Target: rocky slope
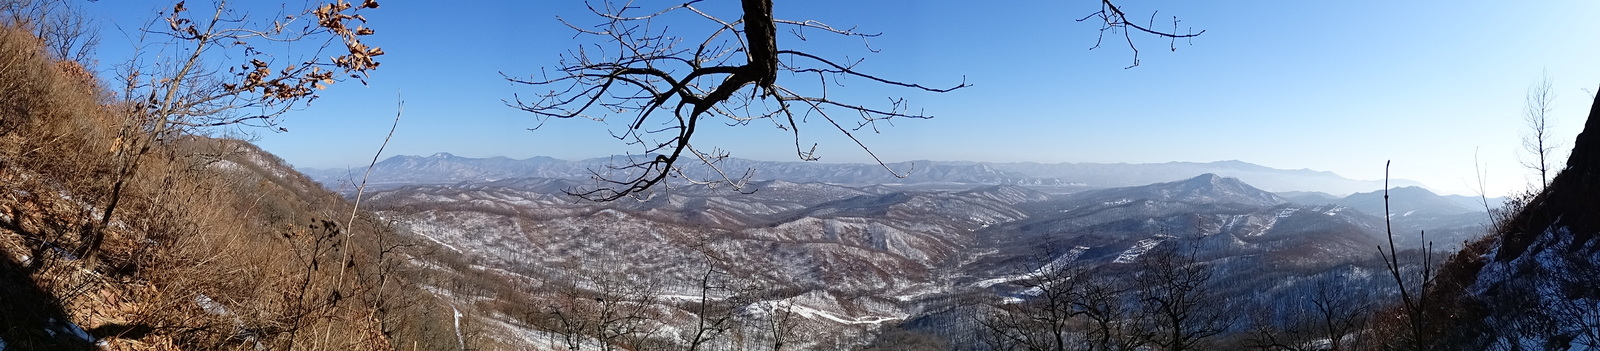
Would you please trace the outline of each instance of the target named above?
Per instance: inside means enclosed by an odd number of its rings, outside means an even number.
[[[1600,99],[1596,99],[1582,133],[1578,136],[1565,167],[1543,191],[1513,208],[1498,224],[1495,234],[1474,242],[1449,260],[1441,270],[1439,281],[1428,290],[1439,304],[1412,318],[1429,322],[1419,338],[1436,342],[1441,348],[1566,349],[1589,349],[1600,348],[1600,289],[1600,247],[1595,239],[1600,230],[1600,207],[1593,201],[1600,197]]]

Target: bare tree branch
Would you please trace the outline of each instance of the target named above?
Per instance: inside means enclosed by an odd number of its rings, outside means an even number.
[[[1540,181],[1537,187],[1530,191],[1541,192],[1549,183],[1553,164],[1557,158],[1554,154],[1561,147],[1551,134],[1553,126],[1550,114],[1554,108],[1553,103],[1556,95],[1552,88],[1552,82],[1548,72],[1543,72],[1540,80],[1529,87],[1526,97],[1523,119],[1528,129],[1523,138],[1523,148],[1529,158],[1521,160],[1523,165],[1538,174]]]
[[[1177,30],[1181,21],[1174,15],[1172,19],[1173,27],[1172,31],[1165,31],[1154,29],[1154,21],[1156,13],[1152,12],[1150,19],[1145,26],[1129,21],[1125,12],[1111,0],[1101,0],[1101,9],[1077,20],[1079,22],[1096,19],[1102,24],[1096,42],[1090,49],[1092,50],[1100,47],[1108,32],[1114,35],[1120,32],[1129,49],[1133,51],[1133,63],[1128,68],[1136,67],[1140,64],[1139,57],[1140,52],[1132,37],[1134,31],[1169,39],[1169,47],[1170,51],[1176,51],[1176,39],[1187,39],[1197,37],[1205,33],[1205,29],[1195,33],[1191,28],[1181,33]]]
[[[865,39],[879,35],[833,26],[814,20],[785,20],[773,18],[771,0],[741,0],[741,18],[730,22],[698,7],[698,0],[643,14],[637,7],[589,4],[589,10],[606,22],[590,28],[561,20],[583,37],[594,37],[599,42],[567,52],[554,69],[529,78],[505,77],[510,82],[546,89],[528,96],[516,95],[506,104],[533,114],[540,120],[582,118],[605,122],[613,118],[628,118],[611,136],[642,149],[641,155],[625,157],[625,163],[609,167],[605,175],[595,169],[596,188],[569,190],[569,194],[596,201],[609,201],[640,194],[672,177],[694,184],[723,183],[740,190],[752,172],[735,177],[718,165],[730,155],[723,151],[699,152],[692,142],[702,120],[716,115],[727,119],[726,125],[737,126],[756,120],[771,120],[778,128],[792,132],[797,155],[803,160],[816,160],[815,147],[803,149],[799,129],[809,115],[822,118],[874,158],[882,166],[890,168],[852,132],[894,118],[931,118],[926,113],[911,111],[904,99],[890,99],[887,105],[854,103],[827,96],[829,85],[840,85],[846,77],[864,78],[875,83],[940,94],[969,86],[965,81],[946,87],[936,87],[884,78],[855,69],[856,62],[842,63],[799,50],[778,50],[776,35],[778,25],[789,26],[797,39],[808,40],[803,30],[812,29],[835,35]],[[687,12],[693,18],[713,23],[705,39],[687,40],[655,22],[678,12]],[[712,169],[710,178],[697,178],[683,171],[681,161],[686,153]],[[780,72],[818,78],[805,89],[791,89],[779,83]],[[837,110],[856,114],[862,118],[852,127],[834,117]],[[691,49],[679,46],[693,42]]]
[[[93,259],[119,204],[126,182],[139,170],[143,157],[160,145],[197,128],[243,125],[275,126],[277,116],[318,98],[317,92],[336,82],[349,79],[364,80],[368,72],[379,67],[374,57],[383,55],[382,49],[363,45],[361,37],[374,34],[358,11],[378,7],[375,0],[364,0],[359,6],[343,0],[321,3],[298,14],[280,15],[272,23],[258,22],[234,11],[226,0],[217,0],[208,11],[196,12],[187,7],[187,1],[180,1],[161,13],[161,19],[149,21],[141,31],[141,45],[134,58],[121,67],[123,112],[138,123],[123,127],[117,148],[117,172],[112,176],[111,194],[99,221],[88,233],[80,255]],[[307,55],[289,57],[288,62],[276,62],[274,54],[257,49],[304,41],[316,48]],[[323,50],[342,45],[348,53],[329,57]],[[236,66],[212,62],[218,58],[233,58],[243,61]],[[158,48],[154,59],[146,51],[150,45]],[[243,56],[231,57],[221,52],[235,51]]]

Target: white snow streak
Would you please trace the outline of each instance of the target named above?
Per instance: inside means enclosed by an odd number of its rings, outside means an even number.
[[[458,339],[458,344],[460,345],[460,349],[465,350],[466,348],[464,340],[464,336],[461,330],[461,323],[462,313],[453,305],[451,305],[453,311],[455,332]]]
[[[198,294],[194,299],[197,304],[207,313],[215,315],[228,315],[229,311],[226,307],[203,294]]]
[[[787,308],[789,312],[806,318],[815,320],[820,318],[843,324],[880,324],[884,322],[903,319],[900,317],[878,316],[867,316],[855,317],[843,316],[830,312],[787,302]],[[780,301],[762,301],[750,305],[748,308],[757,309],[765,313],[775,314],[778,313]]]
[[[1076,259],[1085,251],[1090,247],[1081,246],[1077,246],[1048,263],[1033,271],[1025,274],[1017,275],[1004,276],[996,278],[987,279],[974,283],[974,287],[987,288],[997,284],[1026,279],[1042,276],[1064,268],[1071,262]]]
[[[1290,207],[1280,210],[1276,217],[1279,218],[1286,218],[1292,215],[1297,212],[1299,208]]]
[[[1112,263],[1132,263],[1140,256],[1152,248],[1160,244],[1164,240],[1158,237],[1156,238],[1145,239],[1141,240],[1132,247],[1120,254]]]

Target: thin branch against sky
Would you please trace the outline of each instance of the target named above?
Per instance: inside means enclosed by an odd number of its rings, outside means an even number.
[[[1520,109],[1527,84],[1546,68],[1555,79],[1559,106],[1586,106],[1582,90],[1600,82],[1600,70],[1589,62],[1600,54],[1600,43],[1570,33],[1600,33],[1600,3],[1579,0],[1542,3],[1475,2],[1440,6],[1420,3],[1278,2],[1245,4],[1157,1],[1123,9],[1147,17],[1157,9],[1157,25],[1174,15],[1207,34],[1192,40],[1149,39],[1140,43],[1139,67],[1128,69],[1131,51],[1114,46],[1092,50],[1100,25],[1070,21],[1101,9],[1097,2],[1036,1],[996,6],[973,6],[966,1],[778,2],[778,17],[812,19],[884,34],[870,41],[875,51],[862,69],[905,81],[938,82],[963,75],[974,86],[957,94],[898,94],[859,83],[829,93],[872,97],[901,96],[938,115],[932,120],[902,121],[861,136],[887,162],[922,159],[1059,162],[1143,162],[1241,160],[1277,168],[1328,170],[1356,179],[1381,179],[1382,160],[1395,159],[1395,177],[1414,179],[1448,193],[1471,193],[1474,150],[1497,178],[1488,180],[1491,195],[1520,189],[1526,184],[1516,174]],[[373,76],[370,88],[335,91],[284,120],[288,133],[262,133],[260,144],[300,167],[341,167],[358,164],[383,131],[365,130],[390,118],[369,101],[390,101],[396,88],[407,90],[410,121],[397,132],[392,148],[396,154],[429,154],[443,150],[466,156],[587,158],[624,153],[622,146],[592,137],[606,131],[580,122],[526,131],[538,121],[499,102],[516,91],[498,72],[531,72],[576,44],[571,31],[555,18],[588,14],[581,2],[503,2],[461,5],[443,3],[385,4],[371,26],[384,29],[370,39],[387,50],[384,74]],[[706,132],[703,148],[739,146],[733,157],[772,160],[794,159],[793,141],[778,128],[757,128],[748,133]],[[101,51],[107,58],[128,47],[118,28],[136,25],[141,19],[128,15],[167,6],[153,2],[99,1],[86,4],[85,9],[108,20]],[[824,162],[872,162],[847,139],[818,138],[817,156]],[[784,37],[785,43],[832,55],[838,43]],[[1554,129],[1555,140],[1569,141],[1576,132],[1573,122]],[[1558,120],[1586,113],[1575,108],[1556,111]]]

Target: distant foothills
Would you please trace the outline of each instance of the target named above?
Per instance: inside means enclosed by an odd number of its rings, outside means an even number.
[[[889,167],[907,176],[899,179],[878,164],[763,161],[729,158],[720,164],[721,169],[737,174],[750,170],[752,180],[779,180],[800,183],[821,183],[855,185],[950,186],[979,185],[1020,185],[1055,194],[1094,189],[1133,186],[1187,179],[1207,173],[1236,178],[1264,190],[1291,195],[1343,197],[1350,194],[1383,189],[1383,180],[1353,180],[1328,171],[1276,169],[1241,161],[1144,163],[1039,163],[1027,162],[1005,163],[963,161],[914,161],[890,163]],[[439,153],[429,156],[402,155],[390,157],[376,164],[367,180],[369,186],[386,187],[421,184],[448,184],[522,178],[586,179],[626,160],[626,156],[571,161],[542,156],[523,159],[503,157],[474,158]],[[366,170],[362,169],[334,169],[300,168],[303,173],[332,189],[352,188]],[[697,162],[686,162],[686,174],[706,174],[710,170]],[[1412,180],[1390,179],[1390,187],[1427,187]]]

